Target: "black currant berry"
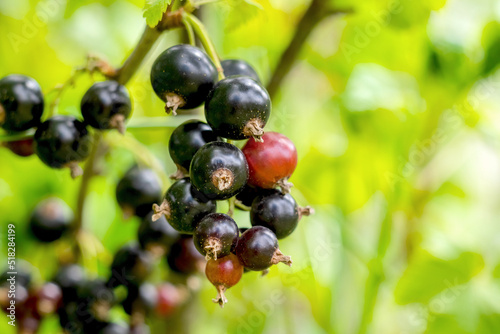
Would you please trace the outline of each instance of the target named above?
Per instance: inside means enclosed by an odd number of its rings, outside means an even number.
[[[32,233],[39,241],[46,242],[52,242],[59,239],[69,228],[74,218],[72,211],[65,202],[58,198],[49,198],[39,203],[32,213],[30,221],[30,229]]]
[[[146,277],[152,272],[153,259],[150,253],[141,249],[135,244],[127,244],[118,250],[114,257],[111,267],[111,274],[107,284],[108,286],[113,288],[122,285],[136,284],[137,285],[143,282]]]
[[[127,297],[122,301],[122,305],[126,313],[130,315],[135,311],[142,312],[140,313],[146,314],[150,312],[155,309],[158,303],[158,292],[157,288],[153,285],[149,283],[144,283],[138,286],[136,285],[131,285],[127,287]]]
[[[166,108],[167,112],[172,111],[175,115],[177,109],[191,109],[200,106],[204,101],[217,80],[218,74],[216,67],[205,52],[193,46],[184,44],[173,46],[165,51],[157,58],[152,67],[151,72],[151,80],[152,86],[155,92],[162,100],[166,102]]]
[[[231,247],[239,235],[238,227],[234,220],[228,215],[220,213],[213,213],[206,216],[200,221],[195,230],[193,237],[194,243],[199,252],[203,255],[205,255],[207,260],[212,259],[216,259],[228,255],[231,251]]]
[[[192,185],[189,178],[185,178],[175,182],[167,191],[161,204],[153,206],[155,214],[152,218],[154,222],[164,215],[172,227],[179,232],[186,234],[192,234],[196,226],[202,218],[208,214],[216,211],[216,202],[208,199],[195,188]]]
[[[265,189],[264,189],[257,187],[251,186],[247,184],[236,196],[236,200],[243,205],[247,207],[249,211],[255,198],[260,195],[263,195],[271,192],[275,190]]]
[[[142,221],[138,231],[138,240],[142,249],[147,250],[156,255],[162,255],[168,251],[173,243],[179,238],[179,233],[169,224],[164,215],[154,222],[152,218],[155,212],[151,211]]]
[[[254,68],[247,62],[243,60],[237,59],[226,59],[221,62],[225,77],[236,76],[246,76],[251,78],[260,83],[260,79]]]
[[[188,275],[203,271],[206,263],[205,258],[199,253],[194,244],[192,237],[185,236],[181,236],[176,243],[173,244],[167,256],[167,262],[171,270],[180,274]]]
[[[290,235],[296,228],[302,216],[307,216],[311,214],[311,208],[308,207],[304,208],[299,207],[293,197],[289,194],[282,194],[278,189],[266,194],[256,197],[252,205],[250,215],[252,226],[264,226],[272,230],[278,239],[284,238]]]
[[[36,303],[35,308],[37,313],[42,316],[45,316],[54,313],[58,308],[62,306],[62,290],[60,286],[52,282],[46,282],[36,293],[35,299]]]
[[[126,88],[115,81],[105,81],[96,83],[89,89],[83,97],[81,103],[81,111],[85,122],[94,128],[103,130],[108,129],[117,129],[122,135],[125,131],[125,120],[130,116],[131,110],[131,103],[129,94]]]
[[[269,118],[271,109],[271,100],[265,88],[260,84],[251,78],[242,76],[240,77],[229,77],[218,82],[208,96],[205,105],[205,115],[208,123],[218,135],[225,138],[238,140],[253,137],[259,141],[264,133],[263,129]]]
[[[218,141],[219,139],[215,134],[210,126],[203,122],[195,120],[190,120],[183,123],[174,130],[169,141],[169,152],[172,159],[177,166],[178,172],[174,174],[175,178],[181,178],[188,173],[191,161],[195,153],[208,142]]]
[[[242,234],[238,240],[234,251],[245,268],[255,271],[261,271],[281,262],[291,266],[292,262],[291,258],[282,254],[278,246],[278,241],[274,233],[268,228],[261,226],[256,226],[249,229]]]
[[[54,282],[59,285],[62,290],[63,296],[63,303],[66,304],[77,299],[77,293],[80,287],[84,285],[86,281],[86,276],[84,271],[82,267],[78,265],[74,264],[70,264],[62,267],[58,271],[54,279]]]
[[[190,166],[190,174],[192,184],[207,197],[211,199],[223,200],[232,197],[242,190],[248,179],[249,174],[247,162],[241,150],[235,146],[231,144],[223,142],[211,142],[202,147],[194,156]]]
[[[38,83],[33,79],[29,77],[21,75],[10,75],[0,80],[0,124],[2,128],[8,131],[23,131],[39,126],[44,107],[44,102],[42,92]]]
[[[105,327],[100,330],[97,334],[130,334],[130,332],[129,327],[124,325],[125,324],[113,323],[107,323]]]
[[[95,279],[84,283],[78,290],[78,298],[74,307],[72,302],[66,306],[67,311],[76,313],[77,320],[82,323],[84,333],[94,332],[98,332],[107,325],[109,318],[109,313],[115,302],[115,296],[113,290],[109,288],[105,282],[99,279]]]
[[[136,215],[140,217],[145,217],[151,210],[153,204],[158,202],[161,198],[162,191],[160,182],[157,176],[153,170],[135,166],[128,171],[118,184],[116,190],[116,195],[117,201],[123,211],[126,218]]]
[[[71,116],[55,116],[42,123],[38,128],[35,134],[36,152],[38,156],[44,163],[53,168],[61,168],[66,167],[70,168],[72,177],[74,178],[82,174],[82,170],[77,163],[87,158],[91,150],[92,139],[84,123]]]

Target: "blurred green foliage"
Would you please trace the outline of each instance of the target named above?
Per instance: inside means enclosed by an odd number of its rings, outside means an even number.
[[[299,165],[291,181],[296,185],[292,192],[301,205],[312,205],[318,214],[303,221],[295,234],[280,243],[280,248],[294,258],[294,268],[277,267],[264,279],[248,273],[239,284],[228,292],[229,303],[223,311],[211,302],[216,290],[203,280],[203,288],[181,319],[168,319],[155,324],[153,334],[170,329],[201,333],[383,333],[387,334],[440,333],[500,333],[500,73],[500,5],[496,0],[386,0],[376,1],[330,0],[332,6],[354,9],[352,14],[331,16],[320,22],[306,43],[274,102],[269,130],[282,132],[295,142],[299,152]],[[47,95],[48,105],[54,96],[51,90],[70,76],[74,68],[83,64],[88,53],[94,53],[117,65],[125,59],[142,33],[145,22],[142,16],[143,0],[18,0],[0,2],[0,76],[18,72],[36,78]],[[202,16],[222,58],[243,58],[255,66],[263,81],[268,81],[309,2],[304,0],[230,0],[204,6]],[[0,149],[0,243],[5,251],[5,225],[12,222],[18,225],[17,254],[39,268],[38,280],[49,279],[56,269],[56,253],[67,246],[62,242],[54,247],[37,244],[25,231],[30,211],[41,199],[56,194],[74,208],[80,180],[72,181],[66,171],[50,170],[35,157],[19,158],[6,149]],[[134,154],[122,146],[109,152],[92,183],[85,209],[85,229],[96,236],[85,241],[88,255],[83,262],[89,272],[105,276],[110,255],[124,243],[135,238],[138,220],[124,221],[113,197],[116,183],[134,161]],[[149,69],[157,53],[181,41],[182,31],[166,32],[152,54],[127,86],[134,100],[134,116],[165,117],[161,101],[154,95],[149,83]],[[160,160],[167,175],[175,171],[166,146],[171,129],[131,129],[128,135],[137,138]],[[64,94],[58,113],[78,115],[80,99],[93,81],[86,75]],[[45,320],[41,333],[59,333],[56,318]],[[250,224],[247,215],[239,211],[235,217],[242,227]],[[5,318],[0,323],[0,333],[13,333]],[[107,250],[99,250],[94,241],[99,239]],[[0,260],[4,263],[6,251],[0,252]]]

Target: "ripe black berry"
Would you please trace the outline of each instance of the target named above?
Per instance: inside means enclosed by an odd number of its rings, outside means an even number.
[[[265,194],[274,191],[269,189],[264,189],[252,186],[251,186],[247,184],[236,196],[236,200],[238,200],[242,205],[246,206],[250,211],[249,207],[250,208],[254,200],[257,196]]]
[[[231,144],[223,142],[211,142],[200,148],[193,158],[190,168],[191,183],[208,198],[220,200],[227,199],[237,194],[245,185],[249,175],[247,162],[241,150],[235,146]]]
[[[174,130],[169,141],[169,152],[172,159],[179,169],[177,175],[187,175],[188,173],[191,161],[195,153],[208,142],[217,141],[219,140],[209,125],[203,122],[195,120],[190,120],[183,123]]]
[[[216,211],[216,202],[208,199],[196,189],[192,185],[188,177],[175,182],[167,191],[161,204],[153,207],[155,214],[153,217],[154,222],[164,215],[172,227],[179,232],[186,234],[192,234],[196,226],[203,217],[208,214]]]
[[[107,323],[105,327],[100,330],[97,334],[130,334],[130,332],[129,327],[122,324],[116,323]]]
[[[251,78],[260,83],[260,79],[254,68],[250,64],[243,60],[237,59],[226,59],[221,62],[225,77],[236,76],[246,76]]]
[[[278,239],[285,238],[293,232],[302,216],[311,214],[311,208],[303,208],[299,207],[293,197],[289,194],[282,194],[279,190],[275,190],[270,193],[258,196],[253,202],[250,215],[252,226],[264,226],[273,231]]]
[[[142,221],[138,231],[138,240],[142,249],[147,250],[154,254],[164,254],[179,237],[179,233],[171,226],[163,215],[157,220],[153,222],[152,218],[155,212],[151,211]]]
[[[153,170],[135,166],[128,171],[118,184],[116,190],[116,195],[117,201],[124,213],[125,217],[129,217],[135,214],[140,217],[144,217],[151,211],[152,205],[160,200],[162,191],[159,179]]]
[[[127,287],[127,295],[126,299],[122,301],[122,305],[125,311],[129,315],[136,311],[146,314],[155,309],[159,298],[157,288],[153,285],[149,283],[144,283],[138,286],[136,285],[131,285]]]
[[[85,122],[94,128],[99,129],[117,129],[122,135],[125,131],[125,121],[129,116],[131,112],[131,101],[127,89],[122,85],[115,81],[105,81],[96,83],[89,89],[83,97],[81,103],[81,111],[84,118]]]
[[[195,246],[202,255],[205,255],[207,260],[212,259],[218,260],[216,258],[227,256],[230,252],[233,244],[239,235],[238,227],[234,220],[229,215],[218,213],[213,213],[206,216],[200,221],[195,230],[193,237]]]
[[[193,242],[193,237],[181,236],[176,243],[173,244],[167,256],[167,262],[171,270],[178,273],[186,275],[194,274],[203,270],[206,262],[204,257],[198,252]]]
[[[62,267],[59,269],[53,281],[60,286],[62,290],[63,296],[63,302],[66,304],[77,299],[77,293],[80,287],[84,285],[86,281],[86,276],[84,271],[82,267],[78,265],[74,264],[70,264]]]
[[[71,303],[65,306],[65,308],[71,318],[71,313],[76,313],[76,320],[82,324],[83,330],[84,333],[93,332],[97,332],[106,326],[107,322],[109,319],[109,312],[115,302],[115,296],[112,289],[107,286],[105,282],[99,279],[95,279],[84,283],[78,290],[78,298],[75,303]]]
[[[171,109],[175,115],[177,109],[191,109],[200,106],[205,100],[209,92],[213,87],[217,79],[218,74],[215,66],[206,53],[196,47],[189,45],[176,45],[166,50],[157,58],[152,67],[151,72],[151,80],[152,86],[155,92],[162,100],[166,102],[166,109],[168,113]]]
[[[73,214],[71,210],[64,201],[58,198],[49,198],[39,203],[32,213],[30,221],[30,229],[32,233],[39,241],[46,242],[52,242],[60,238],[69,228],[73,220]]]
[[[153,260],[150,253],[142,250],[135,244],[127,244],[118,250],[114,257],[111,267],[111,274],[107,284],[108,286],[113,288],[121,285],[138,284],[142,283],[146,277],[150,274],[152,270]]]
[[[271,230],[262,226],[256,226],[249,229],[242,234],[238,240],[234,251],[245,268],[255,271],[261,271],[266,269],[273,265],[282,262],[290,266],[292,263],[291,258],[282,254],[278,246],[278,240]]]
[[[46,282],[36,293],[36,312],[42,316],[48,315],[54,313],[62,304],[62,289],[57,284],[50,282]]]
[[[70,168],[72,177],[77,177],[83,172],[77,163],[87,158],[90,153],[92,139],[85,125],[85,124],[70,116],[55,116],[42,123],[38,128],[35,134],[36,152],[38,156],[44,163],[53,168],[61,168],[66,167]]]
[[[263,129],[269,118],[271,109],[271,101],[267,92],[263,86],[254,80],[248,77],[241,76],[239,77],[230,77],[218,82],[208,96],[205,105],[205,115],[208,123],[218,135],[225,138],[238,140],[253,137],[259,140],[264,133]]]
[[[42,114],[43,114],[44,104],[43,96],[39,84],[33,79],[29,77],[21,75],[10,75],[0,80],[0,124],[2,128],[8,131],[24,131],[39,125]]]
[[[207,262],[205,273],[208,279],[216,288],[218,293],[216,298],[212,301],[223,307],[227,300],[225,296],[225,291],[239,282],[243,274],[243,269],[244,269],[237,256],[230,254],[216,260],[212,259]]]

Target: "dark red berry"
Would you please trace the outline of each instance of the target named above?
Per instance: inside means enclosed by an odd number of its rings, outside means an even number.
[[[149,251],[153,254],[161,255],[168,251],[173,243],[179,238],[179,234],[167,221],[164,215],[155,221],[152,218],[155,212],[151,211],[142,221],[138,231],[138,239],[140,246],[144,249]]]
[[[22,75],[10,75],[0,80],[0,124],[2,128],[8,131],[24,131],[39,125],[44,108],[44,102],[42,92],[38,83],[32,78]]]
[[[155,92],[162,100],[166,102],[166,109],[169,113],[170,109],[175,115],[177,109],[191,109],[200,106],[204,101],[217,80],[218,73],[213,63],[205,52],[191,45],[177,45],[168,49],[161,54],[154,63],[151,70],[151,80],[152,86]]]
[[[207,197],[211,199],[223,200],[231,197],[240,192],[245,185],[248,179],[248,168],[246,160],[240,149],[231,144],[223,142],[211,142],[202,147],[195,155],[191,163],[190,170],[191,181],[194,186]]]
[[[168,283],[163,283],[157,287],[158,301],[157,305],[155,310],[157,315],[161,317],[166,317],[172,314],[184,303],[187,298],[187,292],[184,288],[176,286],[172,284]]]
[[[82,115],[86,123],[94,128],[103,130],[110,129],[117,129],[122,135],[125,131],[125,120],[130,116],[131,110],[131,101],[127,89],[122,85],[115,81],[106,81],[96,83],[89,89],[83,97],[81,103],[81,109]]]
[[[221,62],[225,77],[236,76],[246,76],[251,78],[260,83],[259,77],[254,68],[247,62],[243,60],[237,59],[226,59]]]
[[[4,144],[8,148],[15,154],[22,157],[27,157],[32,155],[35,153],[34,142],[33,138],[27,138],[29,139],[24,139],[15,141],[11,141]]]
[[[188,275],[203,271],[206,263],[205,259],[197,250],[193,242],[193,237],[181,236],[177,242],[172,245],[170,251],[167,255],[167,262],[171,270],[181,274]]]
[[[118,250],[114,257],[111,267],[111,274],[108,280],[108,286],[113,288],[122,285],[136,284],[137,285],[143,282],[149,275],[152,271],[153,267],[153,259],[150,253],[139,248],[137,244],[132,243],[124,246]]]
[[[290,257],[282,254],[278,246],[278,241],[275,234],[271,230],[266,227],[260,226],[256,226],[249,229],[242,234],[238,240],[234,251],[245,268],[255,271],[261,271],[281,262],[291,266],[292,262]]]
[[[65,202],[58,198],[49,198],[39,203],[32,213],[30,221],[30,229],[32,233],[39,241],[46,242],[52,242],[59,239],[69,228],[73,221],[73,215],[72,211]]]
[[[216,259],[230,254],[231,247],[239,235],[238,227],[234,220],[228,215],[220,213],[213,213],[206,216],[200,221],[195,230],[193,237],[195,246],[202,255],[205,255],[207,260],[212,259]]]
[[[44,284],[36,294],[37,300],[36,309],[39,314],[43,316],[51,314],[55,312],[62,304],[62,289],[57,284],[50,282]]]
[[[264,226],[272,230],[278,239],[284,238],[290,235],[296,228],[301,217],[307,215],[311,214],[311,207],[303,208],[299,207],[293,197],[289,194],[282,194],[279,190],[275,190],[270,193],[258,196],[254,201],[252,205],[250,215],[252,226]]]
[[[188,175],[188,173],[191,161],[195,153],[203,146],[209,142],[218,141],[219,139],[208,124],[195,120],[190,120],[183,123],[174,130],[169,141],[169,152],[172,159],[178,168],[178,175]]]
[[[118,184],[116,190],[116,196],[118,203],[122,209],[126,218],[135,215],[141,217],[145,217],[151,210],[152,206],[160,200],[162,191],[159,179],[153,170],[145,168],[140,168],[136,166],[128,171]]]
[[[82,174],[82,170],[77,164],[87,158],[90,153],[92,144],[92,139],[85,125],[85,124],[70,116],[55,116],[42,123],[38,128],[34,136],[36,147],[36,152],[41,161],[53,168],[61,168],[65,167],[70,168],[72,177],[76,177]]]
[[[239,261],[237,256],[233,254],[230,254],[216,260],[212,259],[208,261],[205,272],[208,279],[216,288],[218,292],[217,297],[213,301],[223,307],[227,300],[225,296],[225,291],[239,282],[243,274],[243,266]]]
[[[260,142],[256,141],[251,137],[242,150],[247,160],[249,167],[249,184],[257,187],[266,188],[272,188],[280,186],[284,192],[288,192],[291,184],[287,182],[289,178],[295,170],[297,163],[297,152],[293,143],[285,136],[279,133],[273,132],[267,132],[262,138],[265,142]]]
[[[263,129],[269,118],[271,110],[271,101],[267,92],[263,86],[254,80],[248,77],[241,76],[239,77],[229,77],[218,82],[208,96],[205,105],[205,115],[208,123],[218,135],[225,138],[238,140],[252,137],[260,139],[264,133]]]
[[[196,226],[203,217],[208,214],[216,211],[216,202],[209,199],[202,194],[193,186],[188,177],[175,182],[167,191],[161,204],[153,207],[155,214],[152,218],[154,222],[164,215],[172,227],[179,232],[186,234],[192,234]]]

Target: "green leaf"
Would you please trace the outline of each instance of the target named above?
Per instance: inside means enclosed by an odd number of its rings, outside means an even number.
[[[263,8],[260,4],[252,0],[230,0],[226,2],[228,7],[227,19],[225,29],[228,30],[232,30],[237,28],[258,16]]]
[[[425,334],[439,334],[443,333],[466,334],[471,332],[465,330],[465,329],[461,328],[455,316],[449,315],[440,315],[430,320]]]
[[[451,260],[444,260],[436,257],[426,251],[422,250],[417,250],[407,269],[398,283],[395,292],[395,298],[397,303],[402,305],[416,302],[427,303],[436,295],[446,289],[452,289],[457,286],[466,283],[474,276],[481,271],[484,266],[483,258],[478,254],[470,252],[463,252],[458,258]],[[455,292],[460,292],[457,287]]]
[[[500,63],[500,57],[497,56],[500,54],[500,35],[498,32],[500,25],[496,22],[491,22],[486,25],[483,31],[482,44],[485,50],[485,54],[483,62],[483,67],[482,74],[485,76],[489,74],[495,70]]]
[[[496,278],[500,278],[500,262],[493,271],[493,277]]]
[[[151,27],[155,27],[162,18],[167,9],[169,4],[170,6],[171,0],[148,0],[145,5],[143,15],[146,19],[147,24]]]

